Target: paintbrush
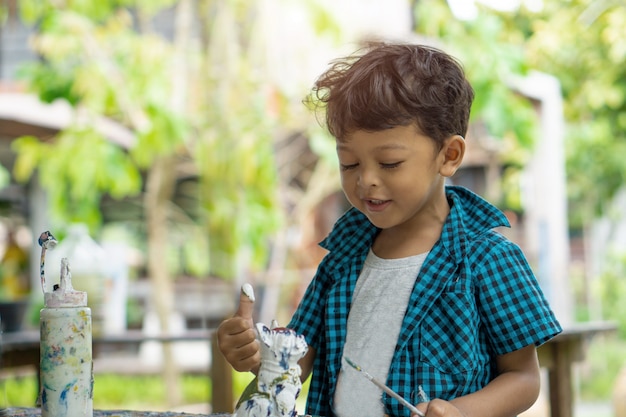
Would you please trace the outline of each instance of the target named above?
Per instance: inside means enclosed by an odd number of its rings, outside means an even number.
[[[399,401],[399,402],[413,413],[421,417],[425,417],[425,414],[420,411],[408,401],[381,382],[375,378],[363,369],[358,365],[353,362],[348,358],[344,356],[344,360],[352,367],[364,375],[367,379],[380,388],[389,395]]]

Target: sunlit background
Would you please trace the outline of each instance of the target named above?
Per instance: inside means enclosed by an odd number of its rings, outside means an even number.
[[[101,409],[175,410],[203,413],[219,410],[238,396],[249,378],[224,369],[208,338],[220,321],[233,314],[240,284],[251,281],[259,294],[256,309],[257,321],[287,323],[324,253],[317,245],[347,206],[340,190],[333,139],[323,130],[323,117],[302,104],[315,79],[335,57],[350,54],[369,39],[385,39],[424,43],[444,49],[462,62],[476,92],[465,162],[452,182],[472,189],[505,211],[514,227],[503,232],[522,247],[561,322],[575,334],[567,360],[571,360],[571,414],[578,417],[626,417],[626,194],[624,190],[626,143],[626,5],[621,0],[448,0],[97,0],[4,0],[0,2],[0,228],[0,318],[3,327],[0,379],[0,407],[34,407],[37,393],[36,362],[16,346],[37,347],[41,292],[37,235],[51,229],[61,244],[49,254],[46,272],[51,279],[58,276],[61,257],[70,259],[75,287],[88,292],[94,316],[95,407]],[[548,416],[554,406],[547,362],[544,368],[544,388],[537,405],[523,416]],[[177,335],[177,343],[160,343],[158,335]]]

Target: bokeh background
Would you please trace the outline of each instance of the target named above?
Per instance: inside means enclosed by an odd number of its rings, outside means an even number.
[[[333,139],[324,130],[321,117],[304,104],[310,86],[333,58],[351,53],[370,39],[385,39],[425,43],[445,50],[460,59],[476,91],[466,161],[451,182],[469,187],[505,211],[514,226],[504,233],[522,246],[558,316],[567,329],[586,328],[572,372],[573,416],[626,416],[626,236],[624,179],[626,172],[626,6],[622,0],[411,0],[0,0],[0,302],[4,340],[15,340],[36,333],[42,300],[37,237],[45,229],[53,232],[61,244],[49,254],[46,273],[54,281],[61,257],[69,258],[76,288],[88,291],[94,315],[94,336],[103,340],[128,340],[96,346],[96,384],[94,402],[97,408],[189,410],[211,411],[216,384],[238,394],[248,377],[215,380],[216,356],[208,336],[162,344],[149,336],[207,334],[234,311],[240,284],[251,281],[257,292],[257,320],[287,322],[324,252],[317,245],[348,205],[340,190]],[[0,371],[0,406],[33,406],[38,388],[33,366],[14,366],[5,360]],[[529,415],[547,415],[550,399],[545,392]]]

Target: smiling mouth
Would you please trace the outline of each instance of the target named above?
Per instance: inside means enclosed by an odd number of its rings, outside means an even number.
[[[370,204],[376,205],[380,205],[385,203],[389,201],[390,200],[382,200],[370,199],[366,199],[366,202]]]
[[[367,199],[363,199],[364,202],[368,212],[381,212],[386,209],[386,208],[392,200]]]

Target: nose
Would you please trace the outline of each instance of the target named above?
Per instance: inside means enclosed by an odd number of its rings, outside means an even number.
[[[360,171],[358,176],[357,183],[360,187],[364,188],[368,188],[379,184],[379,178],[375,170],[370,168],[363,167]]]

